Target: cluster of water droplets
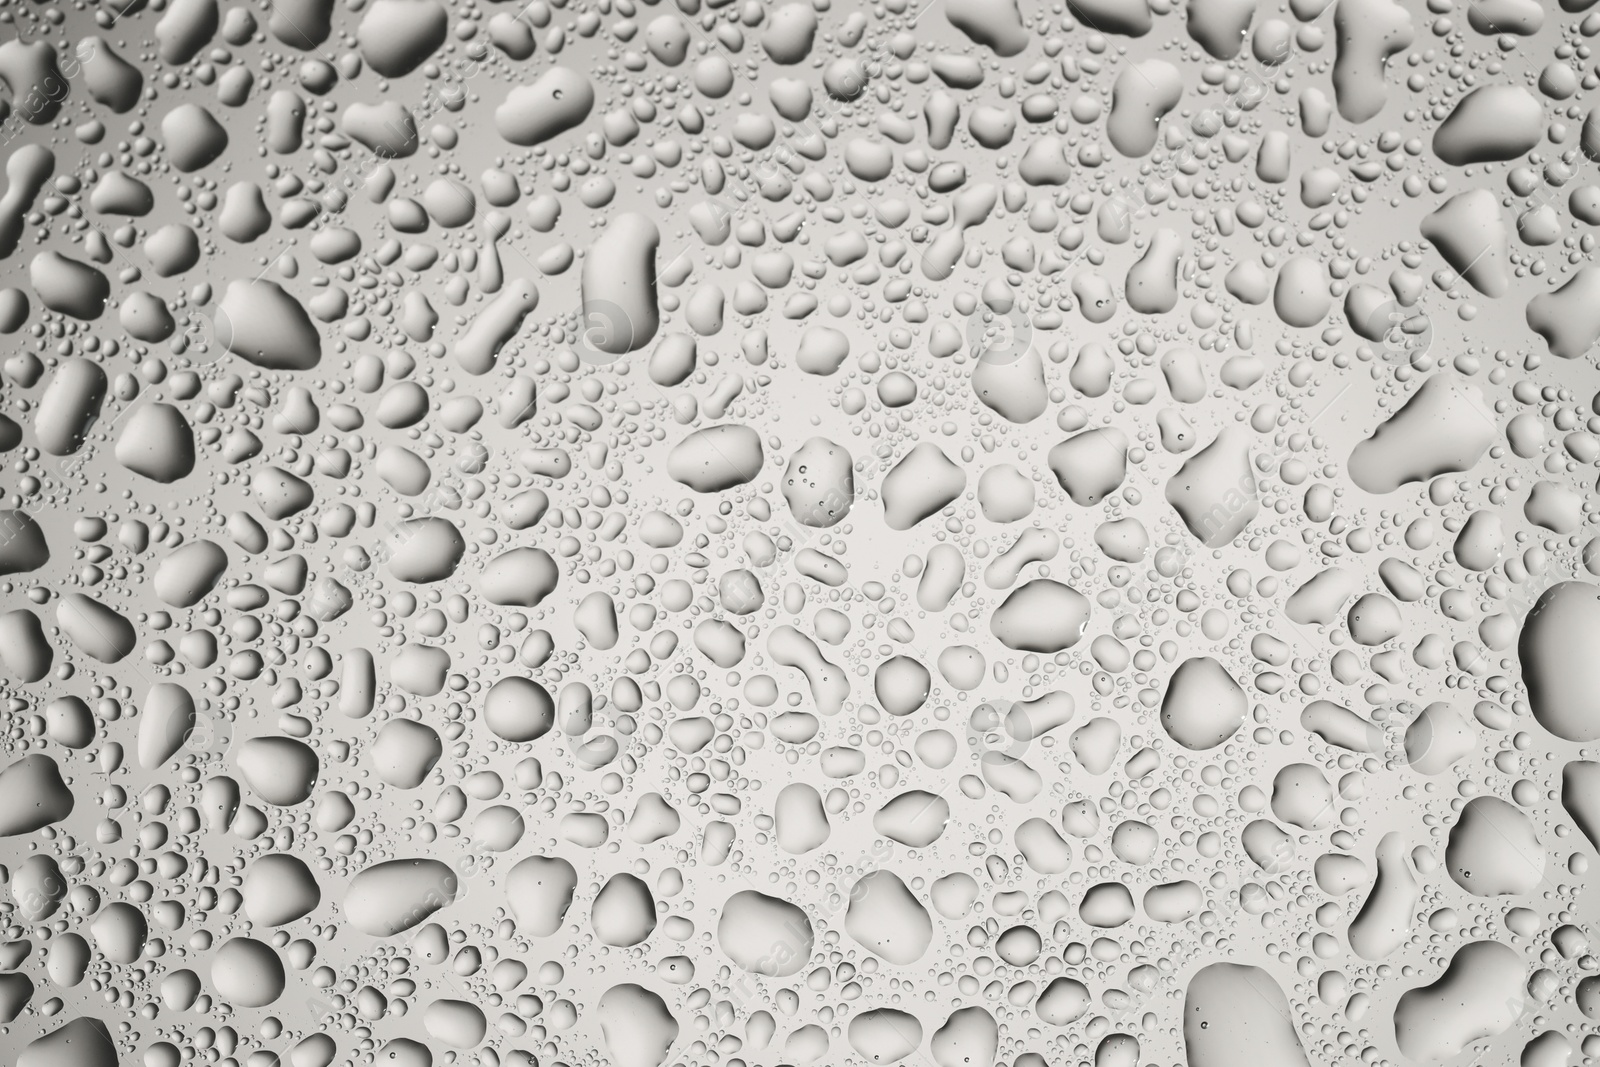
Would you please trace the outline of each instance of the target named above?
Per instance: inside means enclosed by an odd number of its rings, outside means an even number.
[[[1600,974],[1585,891],[1600,833],[1600,547],[1597,524],[1600,146],[1594,0],[658,0],[113,0],[48,6],[0,0],[0,451],[0,699],[0,1060],[24,1067],[680,1067],[908,1063],[924,1067],[1506,1063],[1543,1067],[1600,1062]]]

